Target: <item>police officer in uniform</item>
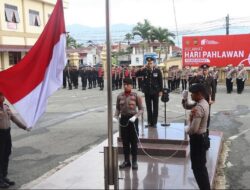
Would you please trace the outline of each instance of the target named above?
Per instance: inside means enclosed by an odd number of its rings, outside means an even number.
[[[233,81],[235,77],[234,77],[236,73],[236,71],[233,67],[232,64],[229,64],[224,70],[226,78],[226,85],[227,93],[230,94],[233,90]]]
[[[196,83],[200,83],[204,86],[206,91],[205,98],[207,101],[209,105],[209,114],[207,126],[207,129],[209,129],[210,123],[210,115],[211,105],[214,103],[215,99],[216,90],[214,81],[213,77],[209,75],[208,68],[209,70],[209,65],[205,64],[204,64],[200,66],[200,69],[202,69],[202,73],[197,75],[198,76],[194,76],[190,82],[190,84]],[[209,130],[207,130],[208,136],[209,134]]]
[[[15,123],[19,128],[29,131],[29,130],[24,124],[19,121],[11,111],[8,105],[4,103],[5,99],[3,93],[0,92],[0,188],[7,188],[11,186],[15,185],[15,182],[7,178],[8,172],[9,158],[11,154],[12,143],[11,136],[11,121]]]
[[[137,119],[143,112],[142,100],[141,97],[134,92],[132,92],[132,85],[133,81],[129,78],[125,78],[123,81],[124,87],[124,92],[120,93],[117,98],[115,116],[113,116],[117,119],[121,114],[120,122],[121,132],[121,136],[123,144],[124,162],[120,165],[119,166],[120,169],[123,169],[127,167],[131,167],[130,156],[130,151],[132,155],[132,169],[136,170],[138,169],[137,158],[137,151],[138,147],[137,145],[139,133],[138,126],[138,119]]]
[[[86,68],[82,67],[83,68],[79,69],[79,74],[81,78],[82,88],[82,90],[86,90],[87,83],[87,79],[88,75]]]
[[[248,75],[246,69],[245,69],[243,64],[240,64],[238,67],[237,75],[236,80],[237,89],[237,93],[240,94],[242,93],[244,89],[245,81],[247,79]]]
[[[157,68],[154,67],[154,60],[156,60],[152,57],[146,57],[147,65],[144,69],[143,72],[143,91],[145,95],[145,100],[147,109],[148,127],[157,127],[158,111],[159,100],[159,96],[162,96],[163,85],[162,82],[162,75],[161,71]]]
[[[209,140],[207,134],[207,122],[209,114],[209,103],[205,100],[206,90],[203,84],[198,83],[190,86],[189,90],[192,94],[191,95],[192,100],[196,102],[192,109],[190,113],[189,124],[185,129],[186,133],[189,134],[190,140],[190,151],[191,165],[193,172],[195,178],[200,190],[210,190],[210,185],[208,173],[206,165],[206,152],[209,147]],[[186,108],[187,104],[183,104],[184,108]],[[188,97],[186,96],[184,99]]]

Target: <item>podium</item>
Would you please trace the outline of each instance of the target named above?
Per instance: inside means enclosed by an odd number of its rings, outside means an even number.
[[[138,142],[138,155],[145,155],[144,151],[143,153],[143,148],[146,153],[147,153],[152,156],[160,156],[171,157],[184,158],[188,156],[189,154],[189,142],[185,134],[184,127],[184,123],[170,123],[170,125],[166,127],[161,126],[161,123],[158,123],[156,128],[149,127],[147,128],[142,129],[143,131],[139,130],[139,138],[140,142]],[[123,155],[123,151],[122,140],[119,136],[117,139],[118,145],[118,153]],[[139,129],[141,129],[141,126],[139,125]]]

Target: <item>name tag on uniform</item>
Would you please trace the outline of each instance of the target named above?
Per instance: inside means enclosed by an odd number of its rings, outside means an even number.
[[[158,77],[158,73],[153,73],[153,77]]]

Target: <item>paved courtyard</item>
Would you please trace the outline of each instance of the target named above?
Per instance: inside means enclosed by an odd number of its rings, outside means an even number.
[[[14,127],[12,128],[13,146],[13,151],[10,164],[9,177],[16,181],[17,184],[15,188],[18,188],[25,184],[35,180],[46,173],[48,176],[56,170],[55,167],[63,167],[90,148],[98,144],[107,138],[107,92],[95,89],[84,91],[77,89],[70,91],[65,89],[61,89],[50,98],[47,110],[43,117],[40,120],[36,128],[29,133],[27,133]],[[231,94],[226,94],[226,90],[223,85],[219,85],[215,103],[212,107],[211,129],[223,131],[224,135],[224,140],[229,147],[230,151],[225,163],[225,167],[223,171],[226,176],[226,182],[227,188],[233,189],[237,188],[250,188],[250,163],[249,159],[250,151],[249,145],[250,141],[250,135],[248,122],[250,118],[250,112],[249,108],[250,88],[247,86],[243,94],[239,95],[234,92]],[[184,122],[185,116],[185,112],[180,104],[181,100],[181,94],[177,93],[170,93],[170,100],[167,104],[167,122]],[[164,105],[161,101],[160,105],[159,118],[160,123],[164,121]],[[115,105],[116,96],[121,91],[113,91],[113,105]],[[118,130],[116,123],[114,126],[114,133]]]

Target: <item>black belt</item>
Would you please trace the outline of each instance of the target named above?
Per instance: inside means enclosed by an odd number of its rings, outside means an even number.
[[[203,136],[201,137],[206,137],[207,135],[206,131],[205,133],[197,134],[192,134],[188,136],[193,137],[200,137]]]
[[[135,116],[133,114],[129,114],[127,115],[121,115],[121,117],[126,118]]]

